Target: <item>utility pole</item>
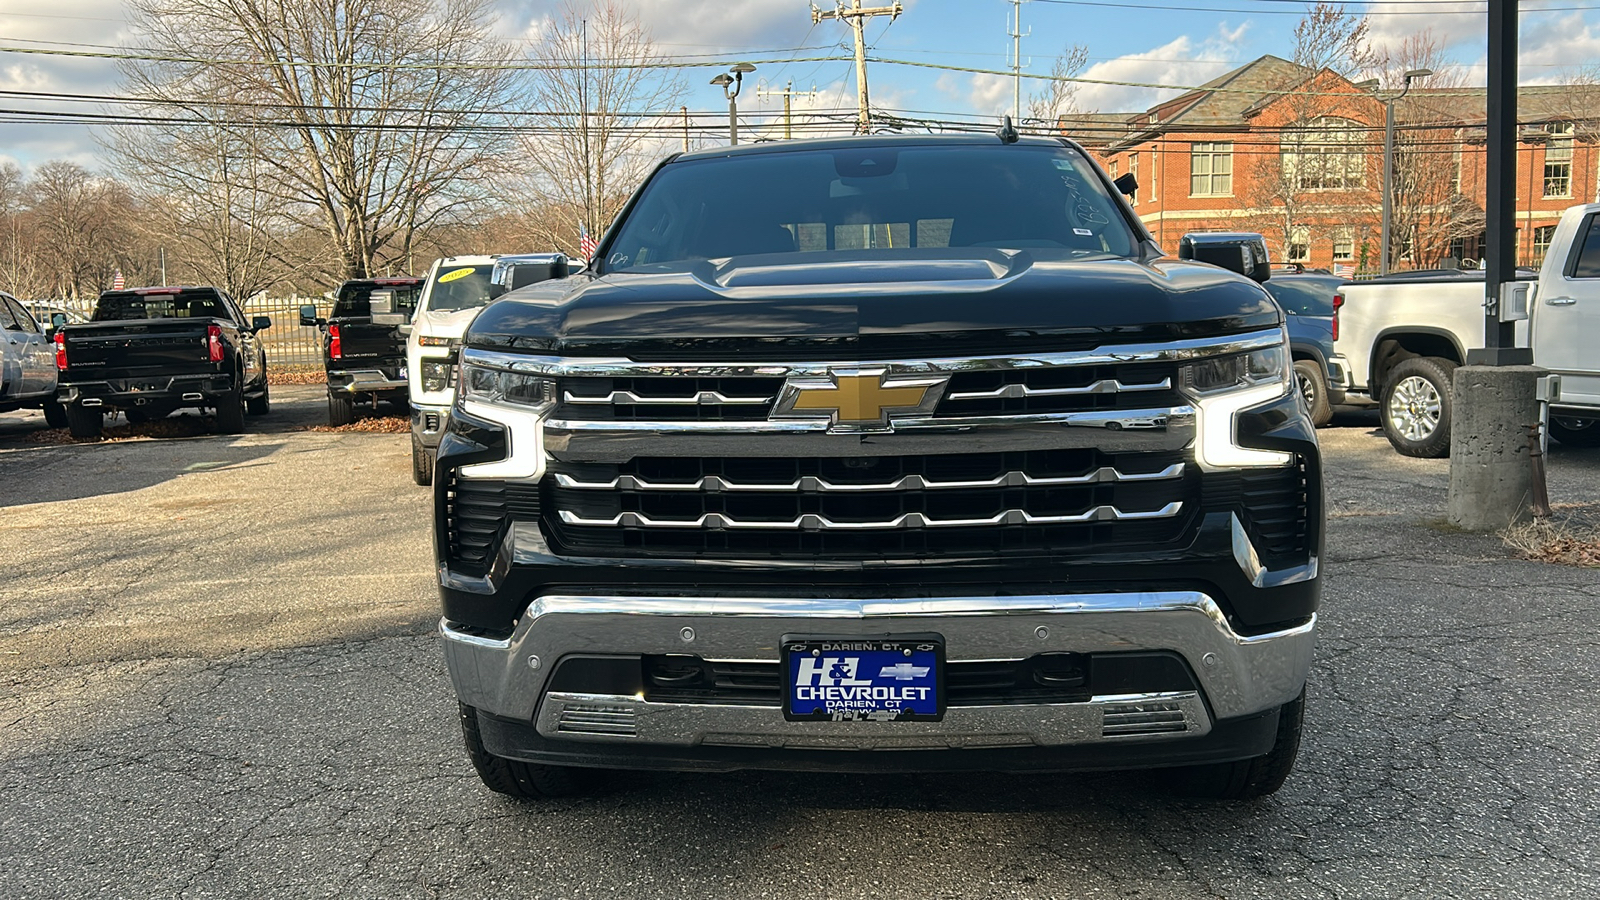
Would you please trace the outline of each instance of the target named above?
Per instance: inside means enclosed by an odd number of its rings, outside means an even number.
[[[1022,32],[1020,24],[1020,10],[1023,0],[1010,0],[1014,7],[1014,22],[1008,33],[1013,39],[1013,55],[1012,65],[1014,76],[1014,88],[1013,121],[1021,123],[1020,108],[1020,71],[1022,67],[1020,56],[1020,41],[1022,37],[1031,35],[1031,29],[1026,34]]]
[[[784,104],[784,140],[792,139],[792,115],[791,98],[795,96],[803,96],[814,98],[816,94],[815,87],[808,91],[797,92],[793,90],[791,79],[784,90],[758,90],[758,97],[782,96]]]
[[[821,10],[813,5],[811,9],[813,24],[818,24],[826,19],[836,19],[851,26],[854,34],[858,97],[858,116],[856,133],[864,135],[870,128],[864,33],[865,20],[874,16],[889,15],[892,22],[903,10],[901,3],[897,0],[890,6],[862,8],[861,0],[852,0],[852,6],[845,7],[842,0],[836,0],[836,9],[827,11]]]
[[[580,120],[581,124],[581,140],[583,156],[584,206],[581,231],[590,231],[594,197],[592,174],[593,159],[589,145],[589,117],[587,89],[588,84],[587,29],[586,19],[581,22],[581,54],[579,95],[582,108]]]
[[[690,152],[690,126],[689,115],[686,104],[681,109],[683,120],[683,152]]]

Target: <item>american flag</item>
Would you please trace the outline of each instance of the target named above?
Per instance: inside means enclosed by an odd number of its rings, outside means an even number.
[[[586,259],[592,258],[598,249],[598,241],[592,236],[589,233],[584,225],[580,224],[580,253]]]
[[[113,278],[112,287],[113,290],[122,290],[125,285],[125,279],[123,274],[120,269],[116,270]]]

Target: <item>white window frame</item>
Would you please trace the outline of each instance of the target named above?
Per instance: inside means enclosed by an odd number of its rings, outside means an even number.
[[[1233,142],[1197,142],[1190,145],[1191,171],[1190,197],[1233,197]],[[1197,180],[1205,179],[1204,190],[1196,190]],[[1217,171],[1219,161],[1225,163],[1226,172]]]

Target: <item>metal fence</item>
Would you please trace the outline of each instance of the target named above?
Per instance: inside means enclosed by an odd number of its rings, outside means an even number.
[[[318,328],[299,325],[299,307],[303,304],[315,304],[320,316],[327,316],[332,302],[322,297],[304,297],[292,295],[284,298],[255,298],[241,304],[246,317],[264,315],[272,318],[272,327],[260,333],[271,367],[300,366],[320,367],[322,363],[321,335]]]

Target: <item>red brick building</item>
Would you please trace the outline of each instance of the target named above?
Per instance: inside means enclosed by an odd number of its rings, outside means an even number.
[[[1139,113],[1081,116],[1062,121],[1063,129],[1097,153],[1112,177],[1131,172],[1140,183],[1133,206],[1162,247],[1173,248],[1187,231],[1257,230],[1267,236],[1276,259],[1343,271],[1377,271],[1379,261],[1384,115],[1382,97],[1330,71],[1313,72],[1276,57],[1264,56],[1185,94]],[[1395,103],[1396,125],[1392,269],[1476,264],[1482,255],[1484,194],[1484,93],[1483,89],[1415,90]],[[1523,87],[1519,97],[1518,188],[1517,200],[1519,263],[1537,265],[1562,210],[1573,204],[1593,201],[1600,190],[1600,150],[1587,113],[1600,103],[1600,88]]]

